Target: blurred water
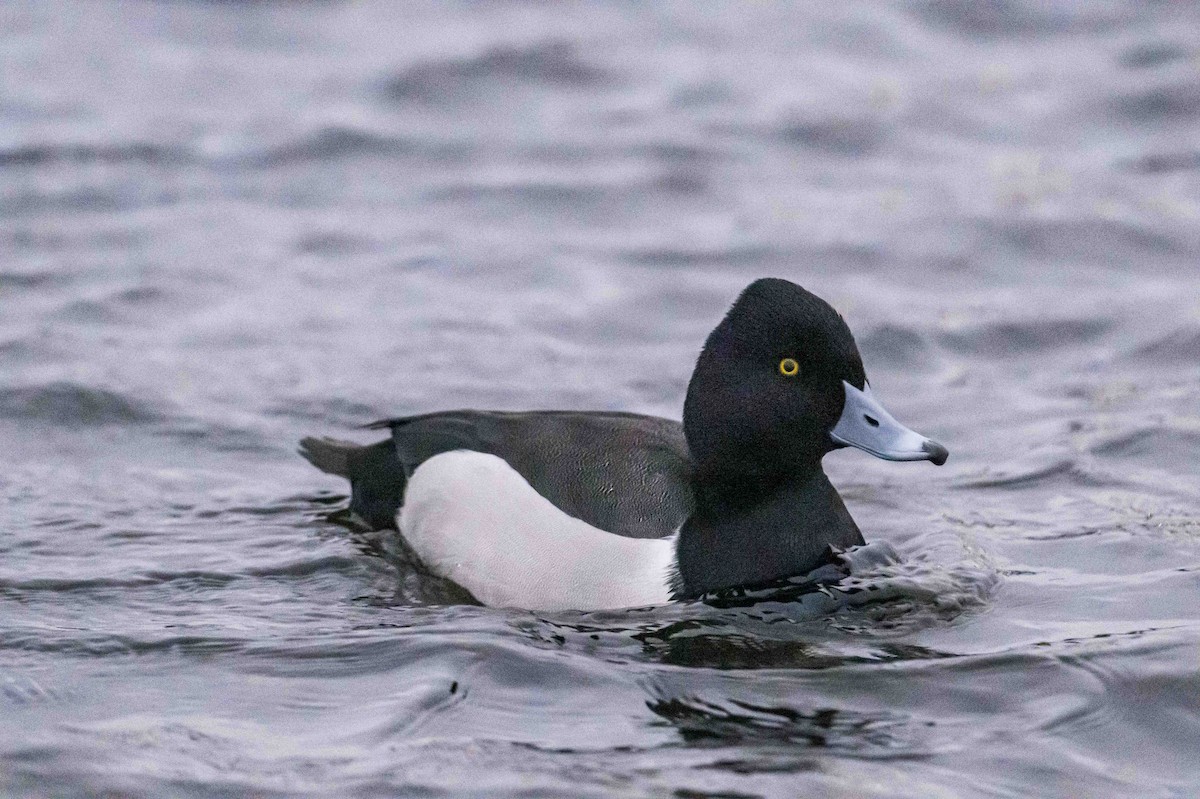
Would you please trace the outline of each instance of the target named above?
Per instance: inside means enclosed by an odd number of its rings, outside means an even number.
[[[1186,797],[1200,793],[1200,486],[1200,45],[1200,13],[1192,3],[931,0],[906,4],[3,2],[0,13],[0,793],[18,796],[1106,796]],[[293,454],[300,435],[362,436],[352,427],[379,417],[451,407],[625,409],[677,417],[698,346],[738,290],[761,275],[788,276],[832,301],[856,330],[875,390],[898,417],[951,446],[948,466],[883,464],[851,451],[833,454],[826,465],[871,544],[856,555],[851,578],[794,602],[553,615],[445,604],[446,591],[396,557],[386,537],[353,535],[324,519],[346,489]]]

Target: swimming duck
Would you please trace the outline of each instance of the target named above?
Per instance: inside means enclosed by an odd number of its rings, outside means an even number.
[[[828,303],[790,281],[768,278],[750,284],[707,338],[687,388],[682,422],[632,413],[565,411],[512,412],[457,410],[383,420],[367,427],[391,431],[388,439],[366,446],[324,438],[304,438],[300,453],[319,469],[351,481],[351,517],[370,529],[396,528],[427,569],[460,585],[486,605],[546,610],[614,608],[660,604],[733,588],[758,586],[813,570],[834,552],[865,543],[861,533],[822,468],[822,457],[847,445],[887,460],[946,462],[947,449],[899,424],[872,395],[856,343],[845,321]]]

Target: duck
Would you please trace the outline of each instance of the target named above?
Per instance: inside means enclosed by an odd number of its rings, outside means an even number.
[[[810,572],[840,553],[866,541],[822,466],[824,455],[848,446],[885,460],[947,462],[947,448],[897,422],[871,391],[857,344],[845,320],[828,303],[790,280],[762,277],[745,288],[704,342],[686,391],[681,421],[627,412],[450,410],[375,421],[364,428],[389,432],[386,439],[366,445],[325,437],[303,438],[299,452],[319,470],[350,480],[349,517],[366,530],[395,529],[425,569],[462,587],[483,605],[543,611],[612,609],[651,606],[762,586]]]

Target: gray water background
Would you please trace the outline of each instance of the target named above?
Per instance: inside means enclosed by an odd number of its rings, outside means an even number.
[[[1190,797],[1200,794],[1200,12],[1196,3],[962,1],[701,4],[69,2],[0,2],[0,794],[16,796],[167,796]],[[444,604],[446,592],[398,558],[386,538],[355,535],[325,519],[347,490],[293,453],[307,433],[373,440],[354,426],[384,416],[455,407],[624,409],[677,417],[698,346],[741,287],[764,274],[792,278],[830,300],[856,331],[875,390],[897,417],[951,447],[949,465],[887,464],[847,450],[825,462],[870,543],[847,580],[803,601],[724,609],[693,605],[625,612],[548,614]]]

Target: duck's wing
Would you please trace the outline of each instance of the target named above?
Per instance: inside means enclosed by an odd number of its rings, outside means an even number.
[[[321,470],[347,477],[352,483],[351,510],[371,528],[395,526],[395,516],[402,503],[406,481],[423,462],[436,455],[455,450],[483,452],[503,459],[537,491],[562,511],[597,528],[633,538],[657,538],[672,535],[692,511],[694,501],[691,485],[691,462],[681,424],[667,419],[628,413],[561,411],[507,412],[460,410],[384,420],[367,426],[371,429],[390,429],[392,438],[364,447],[328,439],[308,438],[301,442],[301,453]]]
[[[390,428],[397,459],[408,477],[422,462],[439,453],[456,450],[470,450],[495,455],[510,464],[535,490],[567,514],[603,530],[634,538],[657,538],[673,534],[692,510],[691,463],[681,424],[667,419],[628,413],[561,411],[508,412],[459,410],[382,421],[370,426],[376,429]]]

